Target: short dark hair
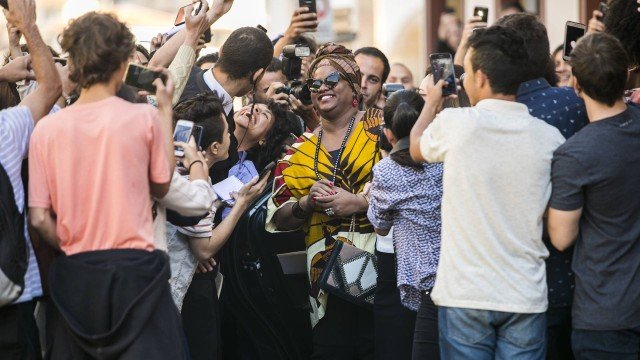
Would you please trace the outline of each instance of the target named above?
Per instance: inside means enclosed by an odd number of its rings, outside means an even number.
[[[266,67],[266,72],[276,72],[283,71],[283,65],[281,60],[275,57],[273,57],[271,62],[267,68]]]
[[[387,58],[383,52],[378,49],[374,47],[364,47],[359,49],[354,52],[354,56],[361,54],[370,56],[375,57],[381,60],[383,64],[383,72],[381,82],[385,83],[390,72],[390,64]]]
[[[634,65],[640,65],[640,41],[637,40],[640,33],[640,12],[637,11],[638,4],[634,1],[626,0],[611,0],[604,22],[605,24],[606,32],[614,36],[622,43],[630,58],[630,62]]]
[[[498,26],[493,26],[488,28],[475,30],[468,41],[469,48],[474,48],[471,59],[472,69],[474,72],[481,70],[488,78],[493,92],[506,95],[516,95],[519,85],[527,79],[527,75],[524,68],[527,61],[527,52],[524,41],[515,30]]]
[[[217,63],[219,56],[217,52],[209,54],[200,57],[196,62],[195,65],[200,68],[203,64],[208,63]]]
[[[508,9],[510,8],[514,8],[518,11],[522,13],[526,12],[526,10],[519,1],[511,1],[506,3],[505,3],[501,6],[501,10],[503,11]]]
[[[174,123],[181,119],[193,121],[197,125],[202,126],[203,130],[201,145],[202,149],[208,148],[215,142],[221,143],[223,139],[226,119],[224,109],[221,100],[211,92],[204,92],[178,103],[174,108]]]
[[[232,32],[221,48],[216,67],[220,69],[232,79],[239,79],[251,77],[257,71],[267,67],[271,61],[274,49],[270,39],[263,30],[253,27],[242,27]]]
[[[135,48],[135,44],[133,35],[126,25],[119,21],[114,15],[103,13],[89,12],[71,21],[64,31],[60,42],[63,52],[69,52],[69,79],[77,84],[79,88],[87,88],[95,84],[107,82],[118,69],[132,57]]]
[[[527,51],[528,61],[523,70],[527,70],[528,74],[528,80],[544,77],[547,73],[551,60],[549,55],[550,51],[550,46],[546,28],[543,23],[539,21],[538,17],[534,15],[526,13],[518,13],[505,16],[497,20],[495,24],[496,25],[512,29],[524,40]]]
[[[589,97],[599,102],[612,106],[623,96],[625,90],[629,60],[621,42],[613,36],[603,33],[594,33],[580,39],[572,51],[570,63],[573,74],[576,78],[578,84]]]

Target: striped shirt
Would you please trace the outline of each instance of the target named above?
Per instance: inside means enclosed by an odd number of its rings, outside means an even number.
[[[28,154],[29,140],[34,127],[34,121],[31,113],[27,106],[18,106],[6,110],[0,111],[0,162],[7,173],[11,182],[13,189],[17,206],[19,210],[24,211],[26,218],[25,203],[25,196],[21,173],[22,162]],[[27,228],[27,223],[25,220],[25,236],[29,252],[28,266],[25,278],[25,287],[23,293],[15,303],[22,303],[43,295],[40,275],[39,271]]]

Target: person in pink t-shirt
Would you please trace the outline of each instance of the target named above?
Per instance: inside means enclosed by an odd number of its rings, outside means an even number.
[[[158,110],[147,104],[132,104],[115,97],[134,52],[134,39],[129,29],[112,15],[92,12],[73,20],[62,33],[61,48],[69,54],[70,80],[77,84],[79,98],[73,105],[43,119],[34,130],[29,150],[29,206],[31,223],[48,242],[62,250],[66,256],[59,256],[51,265],[49,278],[51,297],[53,301],[53,339],[49,356],[64,358],[104,357],[113,358],[184,358],[180,319],[169,292],[168,280],[170,272],[166,254],[154,248],[153,238],[151,197],[162,198],[168,192],[173,171],[172,108],[173,83],[169,75],[165,84],[159,79],[155,81]]]

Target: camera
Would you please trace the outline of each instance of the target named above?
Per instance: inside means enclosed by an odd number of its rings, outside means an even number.
[[[295,97],[300,100],[303,104],[307,105],[311,104],[311,93],[309,90],[308,86],[301,81],[299,79],[302,67],[302,58],[310,56],[310,50],[309,46],[298,44],[293,45],[288,45],[284,47],[282,52],[283,56],[282,62],[283,64],[283,74],[287,77],[288,81],[285,86],[277,90],[276,93],[284,93]]]

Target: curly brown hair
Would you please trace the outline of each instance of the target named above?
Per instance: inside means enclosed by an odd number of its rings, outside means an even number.
[[[69,53],[69,78],[81,88],[87,88],[95,84],[108,82],[113,74],[120,68],[123,63],[128,62],[134,52],[135,46],[134,36],[125,24],[119,21],[114,15],[95,12],[89,12],[76,19],[72,20],[62,33],[60,43],[62,50]]]

